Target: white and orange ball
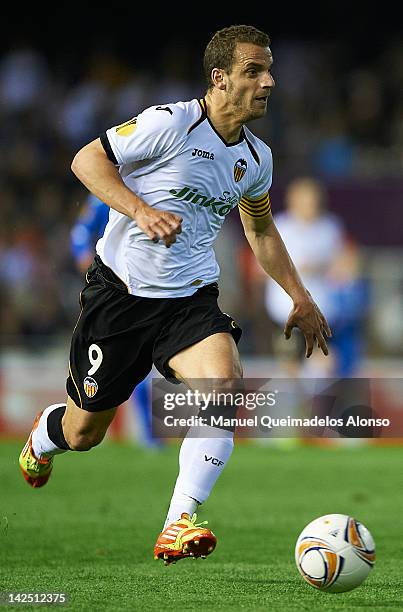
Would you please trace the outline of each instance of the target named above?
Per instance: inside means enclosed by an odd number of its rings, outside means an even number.
[[[322,591],[334,593],[349,591],[362,584],[374,565],[375,557],[375,544],[371,534],[365,526],[350,516],[339,514],[330,514],[318,518],[307,525],[301,533],[297,541],[295,551],[295,557],[297,568],[308,584]]]

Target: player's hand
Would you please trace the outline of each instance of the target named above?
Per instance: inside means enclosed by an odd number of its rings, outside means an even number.
[[[315,340],[326,357],[328,354],[328,349],[325,337],[330,338],[332,335],[330,328],[326,319],[318,307],[309,294],[307,294],[307,299],[301,302],[295,303],[286,323],[284,331],[285,337],[288,340],[291,336],[292,329],[297,326],[304,335],[306,348],[305,356],[309,358],[313,351]]]
[[[176,236],[182,232],[181,224],[183,219],[177,215],[166,211],[162,211],[146,206],[137,212],[135,219],[138,226],[149,238],[155,242],[162,240],[168,249],[176,240]]]

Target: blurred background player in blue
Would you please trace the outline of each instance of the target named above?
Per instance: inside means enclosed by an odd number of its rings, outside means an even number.
[[[76,222],[72,228],[70,236],[71,240],[71,251],[79,271],[85,274],[94,257],[95,245],[96,241],[103,235],[109,216],[109,207],[95,196],[93,194],[89,194],[81,210]]]
[[[348,238],[344,242],[342,250],[337,256],[330,267],[328,276],[329,288],[329,298],[331,306],[330,316],[332,321],[333,337],[331,342],[333,350],[333,370],[332,375],[343,378],[353,377],[362,375],[360,369],[365,348],[365,328],[369,313],[369,306],[371,302],[371,290],[370,283],[363,273],[363,264],[359,246]]]
[[[109,207],[93,194],[89,194],[71,231],[70,236],[71,251],[77,267],[81,273],[85,274],[94,257],[95,245],[98,239],[102,237],[109,217]],[[153,437],[152,430],[151,407],[151,375],[150,375],[137,386],[130,400],[138,420],[139,432],[138,440],[142,445],[152,448],[160,446],[162,441]]]

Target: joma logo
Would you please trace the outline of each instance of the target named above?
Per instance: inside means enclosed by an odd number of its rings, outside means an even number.
[[[206,454],[205,456],[205,460],[206,462],[210,462],[210,460],[212,464],[216,466],[220,466],[224,464],[224,462],[216,458],[211,456],[209,458]]]
[[[207,151],[194,148],[192,154],[192,156],[195,156],[205,158],[212,160],[214,160],[214,153],[211,153]]]

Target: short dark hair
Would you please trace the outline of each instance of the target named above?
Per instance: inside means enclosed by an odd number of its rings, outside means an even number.
[[[220,30],[215,33],[207,45],[204,55],[203,62],[205,76],[209,90],[213,85],[211,78],[211,73],[214,68],[219,68],[226,71],[227,73],[231,72],[234,59],[234,52],[237,43],[251,43],[262,47],[266,47],[270,45],[270,39],[268,35],[253,26],[243,25],[234,25]]]

